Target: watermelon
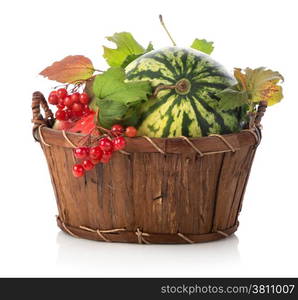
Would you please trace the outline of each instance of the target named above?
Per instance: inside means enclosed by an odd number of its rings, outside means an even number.
[[[79,120],[75,121],[68,120],[68,121],[57,120],[56,119],[54,124],[53,129],[60,130],[64,130],[69,132],[86,134],[90,134],[92,131],[93,135],[95,133],[93,132],[96,127],[95,118],[95,113],[96,112],[92,111],[90,113],[80,118]]]
[[[69,129],[69,132],[80,133],[85,134],[89,134],[96,128],[95,119],[95,113],[96,112],[92,111],[90,113],[84,116],[75,123],[72,128]]]
[[[138,129],[138,135],[145,135],[151,137],[176,137],[180,136],[195,137],[207,136],[210,134],[224,134],[238,131],[240,129],[239,114],[238,110],[223,112],[217,109],[219,98],[216,94],[231,85],[235,84],[235,80],[231,77],[223,67],[205,54],[193,49],[176,47],[168,47],[161,49],[152,51],[139,57],[126,67],[126,71],[127,81],[150,81],[154,89],[160,86],[159,93],[148,101],[140,105],[138,112],[140,117],[137,125]],[[169,89],[164,87],[169,85]]]

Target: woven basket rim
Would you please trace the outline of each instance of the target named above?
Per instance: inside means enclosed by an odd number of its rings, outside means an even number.
[[[212,135],[204,137],[192,138],[181,137],[167,138],[159,138],[137,137],[131,138],[125,137],[126,141],[126,146],[123,153],[147,152],[151,153],[158,152],[163,154],[172,153],[193,153],[197,152],[200,156],[207,154],[213,154],[225,152],[235,152],[241,148],[247,146],[258,145],[260,141],[260,137],[256,128],[249,130],[245,130],[235,133],[220,135]],[[75,133],[53,129],[48,127],[42,126],[37,131],[37,139],[45,145],[51,145],[60,146],[66,148],[74,148],[78,146],[83,146],[82,139],[88,135],[79,133]]]
[[[181,141],[181,137],[172,137],[164,138],[150,137],[150,139],[155,140],[177,140]],[[223,137],[228,137],[238,135],[244,132],[242,131],[245,131],[245,132],[248,130],[241,130],[241,131],[232,133],[224,134],[217,134]],[[212,138],[212,135],[208,135],[210,136],[194,137],[188,137],[188,139],[193,140],[204,140]],[[66,130],[64,131],[68,134],[66,135],[81,137],[81,138],[88,135],[84,134],[71,132]],[[43,129],[50,131],[51,131],[62,134],[62,130],[58,130],[50,127],[44,127]],[[142,139],[143,137],[144,136],[128,137],[125,136],[125,139],[128,140],[134,139],[135,140]]]

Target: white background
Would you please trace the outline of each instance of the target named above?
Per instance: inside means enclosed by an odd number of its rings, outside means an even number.
[[[298,240],[297,151],[297,55],[298,51],[297,34],[298,23],[296,1],[287,0],[227,1],[173,1],[82,1],[11,1],[1,2],[0,17],[1,39],[0,54],[1,103],[0,192],[0,276],[96,276],[100,277],[135,276],[195,276],[199,277],[214,276],[298,276]],[[170,31],[179,45],[188,47],[194,38],[205,38],[215,42],[215,50],[212,56],[232,71],[233,67],[252,67],[265,66],[281,72],[285,77],[283,102],[269,109],[263,121],[263,140],[256,157],[247,190],[243,208],[240,218],[240,227],[236,234],[222,241],[191,245],[144,245],[100,243],[73,238],[59,231],[55,223],[56,205],[45,160],[38,144],[33,142],[31,134],[31,95],[34,90],[40,90],[47,94],[55,84],[36,75],[45,67],[69,54],[83,54],[91,58],[98,69],[107,68],[102,56],[104,37],[118,31],[131,31],[141,44],[146,45],[151,40],[156,48],[171,44],[158,22],[158,13],[162,13]]]

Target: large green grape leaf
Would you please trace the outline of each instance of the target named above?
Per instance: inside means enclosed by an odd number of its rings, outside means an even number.
[[[130,82],[125,82],[125,73],[123,69],[119,67],[112,67],[106,71],[102,74],[96,76],[93,85],[93,91],[96,97],[100,99],[106,99],[120,102],[128,106],[133,105],[139,103],[148,99],[148,95],[151,94],[151,87],[150,83],[146,81]]]
[[[97,99],[96,104],[98,108],[98,120],[101,126],[108,128],[115,124],[121,123],[122,120],[127,112],[129,108],[124,104],[123,103],[111,100],[103,99]]]
[[[122,123],[128,120],[132,120],[135,122],[136,117],[134,111],[138,104],[148,100],[148,96],[152,93],[152,89],[150,83],[145,81],[133,82],[125,82],[125,73],[123,69],[119,67],[112,67],[102,74],[96,76],[93,85],[93,91],[96,99],[92,101],[93,109],[97,111],[96,107],[98,108],[99,114],[98,113],[99,123],[103,126],[109,127],[112,125],[118,123]]]
[[[221,98],[221,99],[218,104],[220,107],[220,109],[225,111],[237,108],[238,107],[244,105],[248,103],[248,96],[246,91],[239,91],[235,89],[235,85],[234,87],[224,89],[224,90],[218,93],[217,92],[217,96]]]
[[[120,124],[128,126],[135,126],[138,120],[138,117],[135,108],[130,108],[122,103],[115,101],[103,99],[96,99],[96,105],[98,109],[98,120],[100,125],[106,128],[111,128],[115,123]]]
[[[115,43],[117,47],[116,49],[110,48],[103,46],[104,50],[103,56],[111,67],[121,67],[125,68],[129,63],[141,55],[152,50],[153,48],[151,42],[146,49],[141,46],[134,38],[131,33],[127,32],[119,32],[121,33],[116,33],[112,36],[107,37],[108,40]]]
[[[122,64],[121,67],[124,68],[133,61],[144,54],[145,53],[149,52],[153,50],[154,50],[152,43],[150,42],[146,49],[144,53],[138,54],[134,54],[128,55]]]

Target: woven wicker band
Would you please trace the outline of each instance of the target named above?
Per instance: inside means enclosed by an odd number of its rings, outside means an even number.
[[[69,234],[74,237],[80,238],[84,238],[93,240],[97,241],[114,242],[123,242],[145,244],[191,244],[195,243],[204,242],[221,239],[226,237],[234,233],[237,229],[239,225],[239,221],[234,226],[224,230],[219,230],[216,232],[212,232],[205,234],[183,234],[178,232],[177,234],[157,233],[152,233],[142,232],[140,228],[137,228],[136,231],[129,231],[123,228],[116,229],[106,230],[93,229],[85,226],[76,227],[66,224],[62,221],[60,217],[57,217],[57,223],[60,228],[65,232]]]
[[[208,151],[199,149],[194,143],[192,139],[183,136],[175,138],[175,140],[185,141],[188,148],[195,152],[201,157],[208,155],[231,152],[234,153],[239,150],[240,145],[232,145],[225,136],[212,134],[207,137],[208,139],[211,138],[219,139],[222,144],[220,146],[220,150],[214,151]],[[65,146],[69,148],[74,148],[79,146],[71,139],[76,138],[76,134],[71,133],[69,134],[63,130],[64,131],[51,131],[56,133],[55,135],[58,139],[60,135],[65,140]],[[48,137],[48,130],[52,130],[48,128],[47,129],[45,123],[37,127],[38,137],[39,141],[46,147],[52,147],[52,140],[50,143],[44,136],[44,129],[47,137]],[[244,129],[239,133],[246,133],[250,134],[253,138],[255,147],[257,147],[261,140],[260,130],[257,128],[253,128],[251,129]],[[163,155],[170,153],[172,153],[162,149],[161,148],[154,139],[145,136],[137,138],[142,139],[152,146],[155,151]],[[134,151],[127,152],[122,150],[120,153],[124,155],[130,155],[134,153]],[[130,143],[134,138],[128,141]],[[138,143],[141,141],[139,140],[136,142]],[[197,139],[202,139],[201,137]]]

